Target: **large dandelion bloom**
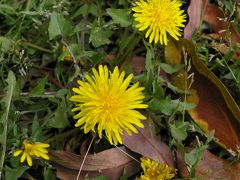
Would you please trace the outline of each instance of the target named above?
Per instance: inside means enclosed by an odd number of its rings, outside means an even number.
[[[140,180],[164,180],[171,179],[176,175],[174,174],[176,173],[172,172],[172,168],[167,165],[168,164],[162,165],[157,162],[150,159],[143,157],[145,158],[141,158],[141,166],[143,170],[143,173],[140,178],[137,179]]]
[[[154,39],[155,44],[156,43],[160,40],[160,44],[165,44],[166,46],[168,41],[167,38],[167,34],[171,35],[174,39],[179,40],[179,36],[181,36],[181,30],[180,28],[184,27],[184,24],[186,16],[183,10],[179,10],[182,4],[179,0],[141,0],[137,2],[136,1],[136,6],[131,9],[135,12],[133,16],[134,16],[135,20],[137,23],[136,28],[140,30],[141,31],[143,31],[147,29],[145,36],[147,39],[149,36],[149,40],[150,44]]]
[[[133,74],[131,74],[124,80],[125,72],[120,73],[118,67],[115,67],[113,73],[109,72],[107,66],[99,65],[98,71],[94,68],[92,69],[93,75],[86,75],[85,77],[87,81],[78,81],[79,87],[77,88],[73,88],[73,91],[78,94],[73,96],[69,99],[72,101],[78,102],[77,107],[73,108],[73,111],[81,111],[73,117],[78,120],[75,126],[77,127],[81,126],[84,130],[84,133],[87,133],[91,130],[95,132],[96,128],[100,138],[102,138],[102,131],[104,130],[107,138],[111,144],[118,144],[118,142],[122,144],[122,140],[120,135],[122,135],[124,129],[130,136],[132,132],[136,133],[139,131],[133,126],[137,126],[143,128],[144,126],[140,121],[147,119],[140,112],[134,109],[144,109],[148,107],[148,105],[142,103],[144,98],[142,92],[144,89],[143,87],[139,87],[139,83],[135,83],[129,89],[128,87],[133,77]]]
[[[22,164],[26,159],[29,166],[32,166],[32,157],[40,157],[46,160],[49,160],[48,152],[45,148],[49,147],[50,146],[49,144],[41,143],[37,143],[33,144],[28,141],[29,140],[24,140],[23,144],[22,149],[16,150],[13,154],[14,157],[19,156],[21,153],[22,155],[20,161]]]

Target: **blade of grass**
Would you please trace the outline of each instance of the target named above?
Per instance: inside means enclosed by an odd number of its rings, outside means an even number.
[[[7,90],[7,94],[1,101],[2,104],[4,104],[3,113],[0,119],[0,127],[3,127],[1,128],[0,128],[2,131],[0,135],[1,152],[0,169],[0,178],[1,180],[2,170],[3,168],[6,151],[7,130],[8,126],[8,119],[10,108],[11,103],[14,89],[15,89],[16,81],[16,79],[14,73],[11,71],[9,71],[7,81],[8,85]]]

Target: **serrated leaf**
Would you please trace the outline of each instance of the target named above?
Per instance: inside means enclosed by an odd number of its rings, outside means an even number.
[[[107,44],[110,42],[108,38],[112,35],[112,31],[108,29],[96,26],[92,26],[91,31],[90,38],[90,42],[92,43],[94,47],[98,47],[102,45]]]
[[[61,99],[63,100],[58,102],[58,106],[56,110],[53,115],[53,117],[49,120],[48,125],[48,126],[56,128],[63,128],[67,127],[69,123],[67,115],[67,113],[66,108],[67,110],[65,99],[63,98]]]
[[[51,15],[49,26],[48,28],[49,38],[51,40],[57,36],[59,35],[66,36],[70,34],[71,32],[71,28],[72,30],[71,24],[65,19],[63,15],[55,12],[54,11]]]
[[[189,110],[194,108],[196,105],[193,103],[182,102],[179,100],[172,100],[168,98],[162,99],[161,100],[153,98],[149,103],[149,108],[154,111],[162,113],[166,115],[171,115],[175,112],[181,112],[185,110]]]
[[[114,23],[122,25],[120,26],[123,27],[127,27],[132,24],[132,20],[130,18],[130,12],[132,12],[128,9],[120,9],[108,8],[107,10],[107,14],[112,18]]]
[[[175,124],[170,124],[170,128],[172,136],[176,139],[180,141],[181,141],[185,140],[188,134],[187,133],[187,128],[189,124],[188,122],[176,121],[178,122],[173,123]]]

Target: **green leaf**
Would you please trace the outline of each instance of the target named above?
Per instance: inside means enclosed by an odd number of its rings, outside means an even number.
[[[179,100],[172,100],[168,97],[166,98],[161,100],[153,98],[149,103],[149,108],[154,111],[162,113],[166,115],[171,115],[175,112],[183,112],[185,110],[193,109],[196,105],[193,103],[182,102]]]
[[[57,35],[66,36],[70,34],[72,29],[71,24],[65,19],[63,15],[55,12],[54,11],[51,15],[49,26],[48,28],[49,38],[51,40],[57,36]]]
[[[182,69],[185,65],[184,64],[172,65],[165,63],[160,63],[160,66],[166,73],[171,74],[175,73]]]
[[[10,50],[12,46],[12,40],[4,37],[0,37],[0,49],[2,52],[6,52],[10,51]]]
[[[204,151],[207,147],[206,145],[203,145],[194,149],[190,152],[189,153],[185,153],[184,158],[185,161],[187,165],[191,168],[195,167],[201,159],[202,156]]]
[[[38,79],[38,83],[34,88],[30,88],[30,94],[33,95],[40,95],[44,94],[45,90],[45,85],[47,81],[47,77],[43,78],[42,77],[39,81]]]
[[[29,167],[27,166],[19,166],[17,169],[13,169],[8,167],[6,167],[5,174],[5,179],[8,180],[18,180],[23,174],[28,168],[29,170]]]
[[[112,18],[114,23],[119,24],[120,24],[121,27],[127,27],[132,24],[132,20],[130,18],[130,11],[131,13],[130,9],[120,9],[108,8],[107,10],[107,14]]]
[[[170,128],[172,136],[176,139],[180,141],[182,141],[186,139],[188,134],[187,133],[187,129],[189,124],[188,122],[178,121],[173,124],[170,124]]]
[[[44,170],[43,177],[44,175],[44,180],[56,180],[57,178],[56,177],[56,173],[51,169],[49,167],[45,167]]]
[[[68,91],[65,89],[64,89],[57,92],[57,97],[62,99],[60,100],[56,99],[54,100],[58,101],[58,106],[56,110],[53,114],[53,117],[50,117],[50,119],[48,123],[48,126],[56,128],[64,128],[68,126],[69,124],[68,118],[67,115],[68,108],[66,104],[65,96]]]
[[[89,8],[89,5],[86,3],[85,3],[76,11],[75,12],[71,18],[72,19],[73,19],[78,16],[81,15],[86,16],[88,12]]]
[[[2,132],[1,132],[0,137],[1,151],[0,149],[1,154],[0,159],[1,157],[0,166],[0,180],[1,178],[1,174],[4,162],[6,150],[6,146],[7,134],[8,124],[10,107],[14,90],[16,85],[16,78],[13,72],[11,71],[9,71],[7,80],[6,80],[8,84],[7,90],[7,94],[6,95],[1,101],[1,105],[3,105],[4,106],[0,108],[3,110],[3,114],[1,116],[0,120],[0,124],[4,127]]]
[[[93,25],[91,28],[90,41],[93,45],[94,47],[98,47],[102,45],[107,44],[110,42],[108,38],[112,35],[112,31],[109,29],[100,27]]]
[[[159,99],[163,99],[165,94],[165,92],[163,88],[161,87],[160,82],[159,82],[156,80],[154,80],[153,83],[153,94],[154,98]]]
[[[147,71],[146,82],[146,86],[145,84],[146,90],[150,92],[150,87],[152,87],[152,83],[154,78],[154,68],[152,60],[153,60],[154,52],[153,48],[150,44],[149,47],[146,42],[145,45],[145,46],[147,50],[146,57],[146,63],[145,67]]]

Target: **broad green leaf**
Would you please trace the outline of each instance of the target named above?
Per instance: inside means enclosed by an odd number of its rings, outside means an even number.
[[[196,105],[193,103],[182,102],[179,100],[171,100],[170,98],[160,99],[161,100],[153,98],[149,103],[149,108],[154,111],[162,113],[166,115],[171,115],[176,112],[183,112],[185,110],[193,109]]]
[[[175,122],[173,123],[175,124],[170,124],[170,128],[172,136],[176,139],[180,141],[182,141],[186,139],[188,134],[187,135],[187,130],[189,123],[187,122],[177,121]]]
[[[108,38],[112,35],[112,31],[110,29],[106,28],[100,27],[93,25],[91,29],[90,40],[91,44],[92,43],[94,47],[98,47],[102,45],[107,44],[110,42]]]
[[[202,157],[203,151],[204,153],[205,148],[196,148],[194,149],[190,152],[189,153],[185,153],[184,158],[185,161],[187,165],[191,167],[191,168],[195,166],[199,162],[201,157]]]
[[[70,34],[71,32],[72,27],[71,26],[70,22],[65,19],[63,15],[55,12],[54,11],[51,15],[49,26],[48,28],[49,38],[51,40],[57,36],[57,35],[66,36]]]
[[[50,119],[48,123],[48,126],[56,128],[64,128],[68,126],[69,125],[68,116],[67,118],[67,113],[69,109],[69,108],[66,103],[65,96],[68,91],[65,89],[63,89],[57,92],[57,97],[60,98],[61,98],[61,100],[57,99],[52,99],[58,103],[58,106],[56,110],[53,114],[53,117],[50,117]]]
[[[14,169],[7,167],[6,166],[5,175],[5,179],[8,180],[18,180],[23,174],[28,168],[29,170],[29,167],[27,166],[19,166],[18,168]]]
[[[66,106],[66,104],[62,102],[63,103],[59,103],[57,109],[53,115],[53,116],[48,123],[49,126],[56,128],[63,128],[67,127],[69,123],[66,112],[65,110],[67,109]]]
[[[130,18],[130,12],[132,12],[128,9],[120,9],[108,8],[107,10],[107,14],[112,18],[114,23],[122,25],[120,26],[123,27],[127,27],[132,24],[132,20]]]

